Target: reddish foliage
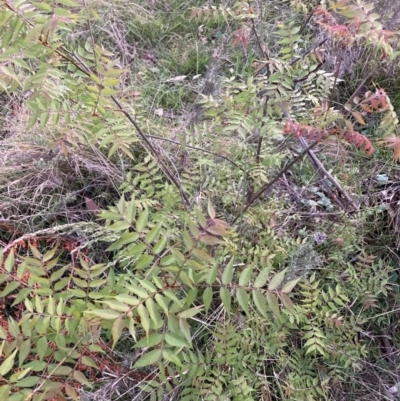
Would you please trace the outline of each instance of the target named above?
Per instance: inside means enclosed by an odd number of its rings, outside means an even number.
[[[242,27],[234,33],[234,36],[233,45],[241,44],[245,47],[247,47],[248,43],[249,33],[248,29],[244,27]]]
[[[391,135],[384,138],[380,141],[384,146],[389,148],[393,148],[393,157],[394,161],[399,162],[400,160],[400,137],[395,135]]]
[[[319,18],[319,22],[321,25],[326,24],[330,26],[336,25],[338,23],[337,22],[333,15],[327,10],[320,5],[316,8],[316,9],[314,13],[315,16]]]
[[[360,9],[359,11],[359,15],[355,15],[347,26],[342,24],[338,24],[338,22],[331,12],[330,12],[321,5],[320,5],[315,9],[314,15],[317,19],[318,23],[322,27],[334,37],[342,42],[343,45],[348,46],[355,40],[355,35],[360,33],[363,23],[369,23],[369,15]],[[369,26],[369,29],[373,29],[373,32],[377,34],[378,40],[388,43],[389,39],[396,35],[394,32],[388,30],[380,29],[375,26]],[[386,53],[382,54],[386,57]]]
[[[293,135],[297,137],[303,137],[310,140],[316,140],[319,142],[323,140],[332,135],[334,135],[344,140],[349,143],[353,144],[359,149],[363,148],[367,155],[372,155],[374,151],[374,147],[373,146],[367,137],[363,135],[356,131],[341,131],[335,128],[327,129],[323,129],[316,127],[300,124],[299,124],[292,120],[288,120],[284,128],[284,133]]]
[[[377,89],[374,93],[370,92],[370,91],[365,94],[365,99],[362,103],[361,101],[361,106],[363,110],[368,112],[379,111],[385,110],[388,106],[389,104],[386,92],[382,89]]]

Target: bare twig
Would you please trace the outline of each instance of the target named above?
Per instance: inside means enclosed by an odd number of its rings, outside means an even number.
[[[183,203],[186,207],[190,207],[190,201],[184,193],[182,187],[178,181],[170,171],[166,164],[164,163],[159,154],[135,120],[123,107],[115,96],[111,96],[112,101],[131,123],[134,127],[139,135],[148,147],[151,153],[155,156],[162,167],[166,175],[172,183],[176,186],[180,193]],[[93,73],[90,68],[86,66],[86,64],[75,55],[70,52],[66,49],[62,47],[53,50],[62,57],[76,66],[79,70],[83,72],[89,76]]]
[[[319,6],[321,4],[321,0],[319,0],[314,8],[310,14],[305,21],[300,29],[299,34],[302,34],[304,30],[310,21],[316,10]]]
[[[84,334],[81,337],[65,356],[65,357],[61,359],[55,367],[50,371],[46,377],[42,379],[41,383],[24,399],[27,400],[31,400],[35,394],[39,392],[42,388],[48,381],[53,375],[59,367],[63,365],[63,364],[76,349],[81,342],[82,342],[84,338]]]
[[[305,57],[317,48],[326,42],[329,38],[327,37],[323,39],[322,39],[318,42],[315,44],[311,46],[301,55],[297,57],[290,61],[289,65],[293,65]]]
[[[163,161],[156,150],[147,137],[133,118],[123,107],[115,96],[111,96],[112,101],[116,104],[118,108],[127,118],[135,128],[138,133],[143,140],[152,152],[159,162],[168,178],[173,182],[178,189],[181,195],[181,197],[185,206],[190,206],[190,202],[184,193],[180,184]]]
[[[355,210],[358,209],[356,205],[342,188],[335,178],[328,172],[320,161],[312,151],[308,152],[308,156],[316,171],[320,178],[325,190],[331,197],[344,211],[348,211],[347,209],[333,191],[327,183],[326,178],[330,179],[329,180],[341,195],[352,205]],[[306,140],[303,138],[299,138],[300,144],[306,149],[308,145]]]
[[[319,160],[312,150],[307,151],[307,155],[310,161],[314,167],[321,180],[323,187],[324,185],[325,190],[331,197],[344,211],[349,212],[337,196],[334,193],[326,181],[327,177],[333,185],[342,196],[352,205],[355,210],[357,210],[357,206],[355,204],[332,175],[327,171],[323,165]],[[304,149],[308,149],[308,145],[306,139],[300,136],[299,141],[301,145]],[[291,119],[291,117],[286,109],[282,105],[281,109],[286,118]]]
[[[361,82],[353,93],[349,98],[346,103],[351,103],[353,99],[357,96],[359,92],[368,80],[375,72],[377,68],[376,66]]]
[[[232,223],[233,224],[238,220],[240,216],[244,213],[253,205],[256,200],[260,198],[265,191],[266,191],[286,173],[290,168],[314,147],[318,143],[315,141],[302,152],[297,156],[290,162],[278,173],[276,177],[269,182],[263,185],[252,197],[248,203],[244,208],[239,215],[236,216]]]

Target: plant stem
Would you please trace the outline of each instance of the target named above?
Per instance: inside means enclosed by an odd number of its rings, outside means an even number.
[[[256,200],[260,198],[262,194],[266,191],[286,173],[290,168],[306,154],[319,142],[315,141],[304,150],[290,162],[278,173],[276,177],[269,182],[263,185],[253,196],[248,203],[244,208],[239,215],[236,216],[232,223],[234,224],[238,219],[242,215],[253,205]]]

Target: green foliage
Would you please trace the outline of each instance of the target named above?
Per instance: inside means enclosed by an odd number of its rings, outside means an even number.
[[[102,371],[130,379],[130,399],[231,400],[316,400],[335,399],[335,394],[364,368],[364,360],[376,358],[364,337],[371,321],[384,328],[389,303],[397,298],[395,267],[386,257],[373,257],[362,249],[364,237],[355,235],[357,230],[348,227],[349,215],[343,217],[331,203],[307,202],[316,209],[304,222],[292,216],[291,201],[282,194],[283,177],[287,181],[285,166],[294,145],[293,136],[324,141],[327,133],[371,154],[374,149],[364,134],[355,131],[353,125],[364,121],[357,106],[366,112],[383,112],[383,126],[396,130],[398,121],[386,93],[377,90],[343,108],[328,103],[338,78],[320,69],[321,55],[316,49],[308,50],[313,38],[294,21],[279,25],[276,35],[279,39],[269,55],[261,48],[260,63],[254,64],[255,74],[244,79],[227,72],[217,94],[203,94],[199,103],[203,120],[192,129],[181,132],[179,156],[171,157],[166,145],[178,142],[165,136],[162,149],[140,128],[157,126],[149,116],[119,100],[124,72],[114,55],[91,39],[83,43],[75,42],[70,35],[98,16],[93,8],[67,0],[54,2],[2,4],[2,43],[0,87],[7,94],[27,93],[22,102],[28,113],[26,132],[52,131],[57,150],[66,162],[84,146],[94,149],[121,169],[119,201],[101,208],[86,198],[89,211],[96,214],[98,223],[61,223],[8,240],[0,259],[0,294],[5,306],[0,318],[0,398],[12,400],[83,400],[82,393],[100,391]],[[241,1],[231,10],[226,7],[194,7],[191,18],[223,20],[238,27],[231,44],[248,48],[258,11]],[[327,10],[319,8],[317,14],[334,40],[342,44],[344,39],[389,55],[393,52],[386,37],[367,34],[368,29],[381,29],[369,16],[366,5],[352,10],[363,16],[360,31],[337,31]],[[201,73],[209,59],[204,55],[194,63],[194,53],[190,52],[180,66],[176,54],[169,61],[182,74]],[[179,28],[162,21],[159,31],[147,32],[149,42],[156,41],[165,29],[170,36]],[[356,224],[367,227],[367,215],[360,213]],[[350,8],[337,6],[336,11],[347,18]],[[335,210],[334,217],[322,211],[329,206]]]

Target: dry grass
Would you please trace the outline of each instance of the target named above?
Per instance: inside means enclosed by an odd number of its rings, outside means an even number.
[[[0,143],[0,211],[2,215],[3,231],[9,225],[11,237],[59,224],[85,221],[93,219],[94,213],[86,208],[85,198],[93,199],[100,208],[118,197],[118,187],[122,180],[122,174],[119,168],[103,155],[99,150],[92,146],[83,146],[63,148],[57,146],[57,132],[52,132],[48,129],[43,130],[33,129],[28,134],[25,130],[28,114],[27,110],[21,110],[17,113],[9,114],[3,121],[3,129],[5,133]]]

